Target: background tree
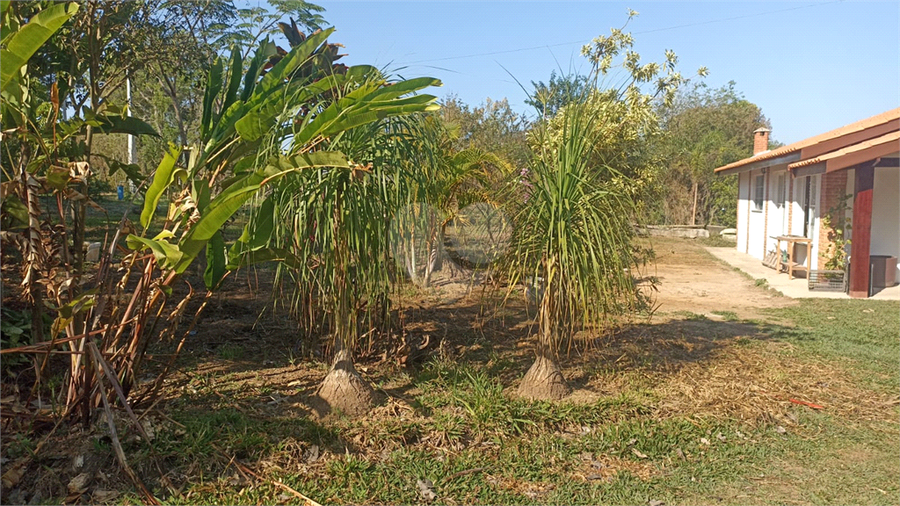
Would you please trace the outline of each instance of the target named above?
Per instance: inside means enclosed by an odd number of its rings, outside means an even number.
[[[455,149],[460,150],[471,148],[495,154],[515,167],[521,168],[526,167],[532,155],[527,143],[527,133],[532,123],[523,115],[512,110],[506,98],[495,102],[488,98],[480,105],[472,107],[464,103],[455,95],[451,95],[442,102],[441,113],[442,119],[452,128],[456,130]]]
[[[257,42],[267,37],[277,35],[283,32],[282,24],[289,28],[285,21],[290,20],[293,25],[302,29],[308,33],[323,29],[327,25],[322,13],[326,10],[318,5],[300,0],[268,0],[268,7],[259,5],[236,10],[236,24],[230,29],[225,31],[220,41],[226,45],[235,44],[241,47],[254,47]],[[300,41],[294,40],[289,40],[290,45],[295,45]]]
[[[585,89],[588,84],[588,77],[574,73],[563,75],[557,75],[554,69],[547,84],[542,81],[538,82],[531,81],[533,89],[532,96],[525,100],[526,104],[532,107],[540,113],[542,119],[546,119],[556,115],[559,110],[571,101],[586,97]]]
[[[714,174],[715,168],[752,155],[753,143],[752,132],[761,127],[770,128],[770,124],[758,106],[746,100],[732,82],[720,88],[712,89],[701,83],[683,90],[677,95],[671,105],[660,105],[657,110],[664,133],[655,144],[655,153],[666,167],[660,174],[659,186],[662,196],[653,208],[654,221],[672,224],[716,224],[735,227],[737,192],[736,177],[719,177]]]
[[[406,263],[406,271],[415,280],[419,275],[417,265],[424,265],[423,285],[430,286],[433,273],[441,268],[445,252],[444,243],[448,224],[458,217],[461,210],[471,204],[492,202],[500,182],[508,178],[513,169],[502,157],[476,147],[460,148],[459,129],[456,124],[447,124],[439,113],[425,115],[418,115],[405,122],[408,134],[403,160],[405,193],[410,206],[401,218],[403,222],[402,238],[399,258]],[[424,237],[425,262],[417,263],[419,236]]]
[[[548,95],[545,99],[560,103],[585,103],[599,119],[590,126],[600,130],[592,134],[595,144],[589,154],[597,177],[605,177],[628,192],[641,209],[655,198],[656,179],[661,169],[661,163],[650,148],[661,133],[660,120],[654,104],[670,104],[674,99],[676,91],[685,79],[676,68],[678,59],[674,52],[666,50],[664,62],[641,63],[639,54],[633,50],[634,41],[631,35],[620,29],[612,29],[609,36],[600,36],[584,47],[582,52],[592,64],[592,72],[584,82],[582,95],[570,98],[556,96],[565,88],[578,89],[577,83],[557,88],[556,95]],[[566,123],[564,106],[557,114],[536,125],[530,137],[532,149],[545,151],[561,141],[559,137]],[[538,112],[543,111],[539,96],[534,96],[531,100],[539,105]],[[607,167],[615,167],[615,174],[603,174]],[[706,69],[701,67],[698,74],[705,75]],[[629,20],[637,14],[631,10]]]

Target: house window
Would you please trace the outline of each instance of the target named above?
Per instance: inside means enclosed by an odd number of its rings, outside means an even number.
[[[783,206],[785,201],[786,183],[786,178],[785,174],[779,174],[777,177],[777,189],[776,189],[774,202],[780,210]]]
[[[764,193],[765,179],[765,175],[758,175],[755,179],[753,198],[753,211],[762,211],[763,207]]]

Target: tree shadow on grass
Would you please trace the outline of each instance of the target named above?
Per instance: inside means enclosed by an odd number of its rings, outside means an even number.
[[[629,372],[638,374],[647,373],[662,373],[675,374],[685,366],[711,360],[715,354],[727,348],[754,340],[768,339],[771,335],[771,327],[749,322],[712,320],[701,317],[694,317],[687,319],[669,319],[665,321],[628,325],[607,336],[593,340],[586,347],[585,351],[565,361],[568,378],[574,388],[585,388],[594,377],[615,375]]]
[[[435,362],[471,366],[508,388],[516,385],[533,360],[533,318],[523,305],[512,305],[488,318],[488,309],[476,298],[444,305],[410,304],[403,311],[408,333],[434,336],[425,355],[404,367],[392,361],[364,360],[358,364],[364,376],[388,396],[388,402],[358,421],[320,420],[309,400],[327,371],[323,364],[312,361],[271,365],[260,363],[263,356],[257,348],[264,345],[284,346],[285,336],[272,336],[270,341],[242,342],[247,352],[240,359],[226,360],[213,350],[208,363],[198,362],[168,387],[170,407],[188,431],[206,435],[231,456],[257,470],[273,464],[297,472],[316,463],[314,451],[335,456],[377,453],[379,447],[416,439],[418,432],[429,432],[424,421],[401,422],[404,409],[426,418],[434,414],[419,401],[436,377]],[[582,342],[582,350],[560,355],[567,381],[576,389],[596,390],[601,397],[619,393],[598,388],[598,378],[647,373],[676,374],[682,367],[713,360],[718,351],[752,340],[769,339],[774,333],[791,331],[786,327],[734,321],[716,321],[697,316],[624,326],[609,336]],[[176,445],[163,453],[166,463],[179,469],[187,466],[185,457],[206,444],[203,440]],[[383,424],[379,437],[392,437],[388,442],[373,440],[366,427],[372,424]],[[229,477],[227,459],[211,467],[212,476]],[[464,381],[455,383],[453,388],[467,388]],[[401,435],[392,434],[394,424]]]

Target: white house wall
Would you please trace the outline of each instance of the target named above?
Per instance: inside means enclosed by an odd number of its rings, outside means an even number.
[[[810,212],[813,217],[813,222],[810,228],[808,237],[813,238],[811,253],[812,257],[809,262],[814,268],[816,268],[820,250],[819,240],[820,216],[828,210],[821,210],[822,178],[821,174],[815,176],[811,176],[813,184],[816,188],[815,193],[815,210]]]
[[[736,247],[739,252],[747,252],[747,217],[749,201],[749,197],[750,179],[747,174],[742,173],[738,175],[738,190],[736,234],[737,243]]]
[[[874,174],[873,210],[870,249],[870,255],[888,255],[900,257],[900,168],[884,167],[875,169]],[[898,279],[900,279],[900,266],[898,266]]]
[[[803,206],[808,176],[803,177],[794,177],[793,182],[793,192],[790,193],[792,210],[790,220],[791,235],[798,236],[804,236],[804,224],[805,216]],[[813,239],[811,252],[812,258],[811,266],[815,270],[819,247],[818,242],[821,211],[820,207],[821,185],[821,175],[811,176],[815,194],[813,201],[814,208],[811,212],[812,217],[810,227],[805,236]],[[795,251],[795,261],[802,263],[807,263],[806,254],[806,248],[798,246]],[[784,229],[787,230],[787,224]]]
[[[765,199],[761,210],[756,210],[751,201],[748,223],[748,254],[761,260],[765,257],[764,249],[765,243]],[[757,176],[763,175],[761,171],[750,171],[748,188],[749,190],[749,199],[752,201]]]
[[[803,201],[805,194],[807,177],[795,177],[791,186],[791,176],[786,170],[786,165],[775,168],[770,168],[765,175],[765,183],[767,191],[764,197],[763,209],[756,211],[752,203],[756,177],[764,174],[759,170],[739,174],[738,185],[737,220],[737,250],[762,260],[767,252],[775,249],[776,242],[772,237],[789,234],[803,237],[804,223]],[[813,260],[817,259],[819,250],[818,240],[821,211],[821,176],[813,176],[814,193],[811,223],[806,236],[813,239],[811,255]],[[777,204],[778,174],[785,174],[785,201],[780,209]],[[803,264],[806,260],[806,249],[798,247],[795,252],[795,259]]]

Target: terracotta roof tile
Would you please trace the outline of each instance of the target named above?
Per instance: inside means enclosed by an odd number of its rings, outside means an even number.
[[[892,152],[900,151],[900,129],[881,136],[848,146],[844,148],[811,158],[787,165],[789,170],[825,162],[830,162],[827,171],[829,172],[850,166],[841,164],[841,159],[862,151],[872,148],[881,147],[884,154],[875,156],[883,156]]]
[[[871,117],[804,140],[800,141],[772,150],[763,152],[751,157],[717,168],[714,172],[719,172],[740,167],[750,163],[772,159],[796,152],[815,145],[874,127],[900,119],[900,107]]]

